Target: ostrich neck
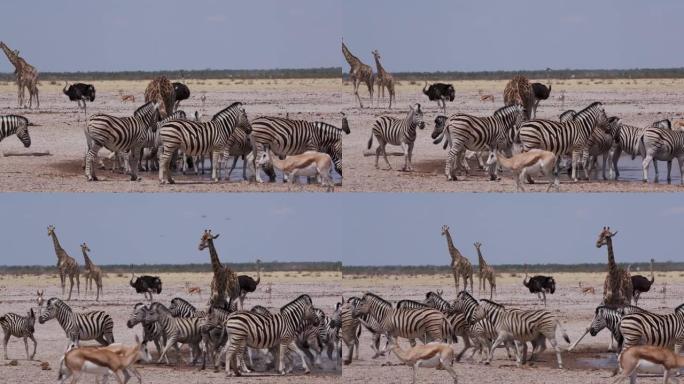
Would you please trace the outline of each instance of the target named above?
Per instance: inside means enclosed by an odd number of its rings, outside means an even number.
[[[209,240],[209,249],[211,260],[213,270],[216,272],[222,269],[222,265],[219,259],[217,252],[213,243],[213,240]]]

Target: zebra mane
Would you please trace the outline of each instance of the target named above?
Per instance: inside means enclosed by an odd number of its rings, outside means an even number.
[[[312,303],[311,297],[307,294],[302,294],[302,295],[281,307],[280,311],[282,312],[282,311],[290,308],[290,307],[295,305],[299,303],[304,300],[311,305]]]
[[[474,298],[471,294],[464,290],[465,291],[460,291],[457,296],[458,297],[462,298],[465,301],[469,301],[473,302],[478,303],[478,300]],[[483,299],[481,300],[486,300],[484,299]]]
[[[239,107],[243,105],[242,102],[234,102],[229,106],[218,112],[212,117],[211,121],[215,121],[224,117],[227,113],[227,112]]]
[[[399,308],[400,303],[405,303],[413,305],[418,307],[425,308],[431,308],[432,310],[432,307],[424,303],[417,301],[408,299],[404,299],[399,301],[398,300],[396,307]]]
[[[493,116],[500,116],[505,115],[509,113],[514,110],[523,111],[522,106],[513,104],[515,105],[513,105],[505,106],[498,109],[493,113]]]
[[[599,311],[604,309],[607,310],[614,311],[618,311],[619,309],[619,307],[610,306],[606,305],[598,305],[595,310],[595,314],[598,314]]]
[[[373,293],[369,292],[368,292],[363,295],[363,299],[366,299],[364,298],[369,297],[373,299],[391,307],[392,307],[392,304],[388,301]]]
[[[353,296],[351,297],[349,297],[346,301],[346,303],[350,303],[355,301],[359,301],[360,299],[359,297]]]
[[[674,312],[677,313],[681,312],[684,313],[684,303],[681,304],[675,308]]]
[[[602,105],[602,103],[597,101],[598,102],[594,102],[585,108],[576,113],[575,116],[576,117],[583,115],[587,113],[597,107]]]
[[[505,306],[496,302],[486,299],[481,299],[480,302],[486,303],[492,306],[498,307],[501,308],[505,308]]]
[[[577,115],[577,112],[574,110],[567,110],[559,115],[559,120],[562,121],[563,121],[564,118],[567,118],[569,120],[573,118]],[[566,117],[569,116],[569,118]]]
[[[180,297],[176,297],[171,300],[171,302],[172,304],[176,302],[181,302],[187,305],[193,307],[191,308],[195,308],[195,306],[190,303],[186,300]]]
[[[316,121],[312,123],[316,126],[318,126],[327,127],[342,131],[342,129],[332,124],[320,121]]]
[[[134,115],[134,116],[138,116],[148,109],[149,107],[150,106],[154,104],[152,101],[151,101],[144,104],[135,110]]]
[[[155,310],[158,308],[159,308],[166,312],[170,315],[170,311],[163,303],[159,302],[154,302],[149,305],[149,309],[151,310]]]

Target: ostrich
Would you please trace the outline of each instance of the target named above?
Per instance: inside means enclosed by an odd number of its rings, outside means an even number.
[[[546,305],[546,294],[547,292],[551,294],[555,293],[555,281],[553,277],[549,276],[538,275],[534,276],[528,280],[528,275],[526,270],[525,277],[523,281],[523,285],[527,287],[531,293],[536,293],[539,299],[543,301],[545,307]]]
[[[654,259],[651,259],[650,265],[651,271],[651,276],[650,280],[644,276],[640,275],[632,275],[631,278],[633,288],[633,292],[634,304],[638,306],[638,302],[641,293],[648,292],[654,282],[654,274],[653,269]]]
[[[257,266],[257,277],[255,281],[251,276],[245,275],[239,275],[238,280],[240,287],[239,300],[241,309],[245,309],[243,304],[247,294],[255,291],[260,282],[260,264],[261,262],[258,258],[256,262]]]
[[[84,108],[84,115],[87,114],[86,107],[86,101],[94,102],[96,96],[96,92],[95,87],[91,84],[77,83],[70,85],[66,81],[63,89],[63,93],[68,97],[70,101],[77,101],[79,110],[80,108]],[[81,107],[81,103],[83,104]]]

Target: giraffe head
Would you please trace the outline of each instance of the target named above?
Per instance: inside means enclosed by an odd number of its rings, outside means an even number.
[[[617,231],[613,232],[610,231],[610,227],[603,227],[603,228],[599,235],[598,239],[596,243],[596,247],[599,248],[604,245],[606,245],[609,239],[610,239],[617,234]]]
[[[374,57],[376,60],[380,60],[381,59],[381,55],[380,55],[378,50],[376,49],[371,52]]]
[[[474,245],[474,247],[478,250],[480,250],[480,248],[482,245],[483,244],[479,242],[475,242]]]
[[[48,236],[51,236],[55,234],[55,229],[54,225],[49,225],[47,228],[47,232]]]
[[[441,231],[441,235],[444,236],[448,234],[449,233],[449,229],[448,225],[443,225]]]
[[[90,249],[85,242],[80,245],[80,246],[83,252],[90,252]]]
[[[206,229],[208,230],[205,230],[201,238],[201,240],[198,248],[199,248],[200,251],[203,250],[208,247],[211,242],[215,239],[218,238],[220,234],[212,235],[211,230]]]

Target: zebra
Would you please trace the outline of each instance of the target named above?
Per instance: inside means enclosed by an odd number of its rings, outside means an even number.
[[[529,360],[534,360],[535,355],[543,352],[546,348],[544,339],[548,339],[555,350],[559,369],[563,369],[561,354],[555,335],[557,327],[561,329],[562,335],[566,342],[570,343],[569,337],[560,323],[551,312],[544,310],[510,310],[499,304],[489,300],[481,299],[480,304],[486,317],[493,323],[497,332],[497,337],[491,347],[489,360],[492,360],[494,350],[504,341],[513,339],[516,347],[516,364],[519,368],[525,361],[527,347],[526,342],[535,340],[536,344]],[[477,316],[474,320],[478,321],[482,319]],[[522,341],[522,353],[520,346]]]
[[[69,340],[77,346],[81,340],[96,340],[102,345],[106,346],[114,342],[113,329],[113,321],[110,315],[103,311],[92,311],[80,313],[74,313],[70,306],[65,303],[61,300],[53,297],[46,302],[46,306],[38,320],[41,325],[55,317],[65,332]]]
[[[656,160],[667,161],[667,182],[671,183],[671,176],[672,160],[676,158],[678,162],[680,173],[680,184],[684,186],[684,131],[667,129],[656,127],[649,127],[644,130],[641,140],[644,156],[642,163],[643,175],[643,182],[647,182],[648,168],[651,161],[653,161],[655,172],[654,182],[658,182],[659,175]]]
[[[617,180],[619,176],[618,162],[623,151],[630,155],[633,159],[638,155],[644,157],[645,155],[641,139],[645,130],[649,127],[661,128],[666,129],[671,129],[670,120],[657,121],[646,127],[636,127],[619,122],[611,127],[611,132],[614,142],[611,155],[612,166],[609,177]],[[654,160],[654,166],[657,171],[657,164]]]
[[[576,114],[571,121],[561,122],[539,119],[532,120],[522,123],[517,135],[518,139],[521,143],[524,151],[537,148],[553,152],[558,158],[567,153],[572,153],[572,171],[571,176],[573,180],[577,182],[577,166],[580,154],[586,147],[593,130],[605,126],[607,119],[603,105],[599,102],[595,102]],[[560,163],[556,161],[556,173]],[[585,165],[585,176],[589,177]]]
[[[674,313],[663,315],[647,312],[629,314],[623,317],[619,328],[624,340],[622,346],[622,351],[639,344],[667,347],[674,345],[674,352],[678,355],[684,343],[684,303],[675,308]]]
[[[212,181],[218,181],[218,174],[219,158],[226,148],[229,139],[238,125],[245,124],[245,128],[250,132],[248,118],[241,102],[235,102],[226,108],[215,114],[209,122],[205,122],[186,120],[172,120],[162,125],[159,133],[163,148],[160,162],[159,179],[162,184],[167,182],[173,185],[174,181],[170,174],[169,165],[172,154],[179,149],[186,155],[196,156],[212,153]]]
[[[23,339],[28,360],[33,360],[35,356],[37,347],[37,342],[33,335],[35,330],[34,327],[36,317],[32,307],[25,317],[14,313],[8,313],[0,317],[0,326],[3,330],[4,336],[3,343],[5,360],[8,360],[7,349],[7,345],[11,336]],[[34,347],[33,352],[29,357],[29,350],[27,340],[28,337],[33,341]]]
[[[166,344],[166,336],[161,325],[157,322],[143,322],[144,314],[148,309],[143,303],[139,302],[134,305],[134,309],[126,323],[128,328],[133,328],[137,323],[142,323],[143,332],[142,343],[146,345],[148,342],[152,341],[156,347],[158,355],[162,353],[162,348],[161,346]],[[168,365],[168,359],[166,361]]]
[[[300,356],[306,373],[311,372],[304,354],[295,343],[295,339],[307,321],[315,321],[316,317],[311,299],[309,295],[304,294],[282,307],[279,312],[268,315],[250,312],[239,311],[229,317],[224,324],[229,336],[229,340],[224,349],[226,365],[225,370],[228,375],[232,375],[231,365],[238,360],[243,360],[243,353],[246,347],[261,349],[279,346],[279,359],[277,369],[279,373],[284,374],[284,362],[286,351],[295,352]],[[237,364],[233,369],[238,372]]]
[[[429,307],[415,309],[401,308],[393,308],[389,302],[372,293],[365,293],[352,310],[352,316],[357,317],[364,314],[368,314],[379,323],[381,332],[391,341],[399,336],[410,340],[418,338],[423,339],[427,342],[432,341],[442,341],[446,335],[444,335],[446,319],[444,315],[439,311]],[[389,360],[390,355],[387,354]]]
[[[19,115],[7,115],[3,116],[0,116],[0,141],[9,136],[16,134],[18,138],[27,149],[31,144],[31,140],[28,129],[29,123],[28,118]]]
[[[361,298],[355,297],[351,297],[345,301],[343,297],[342,303],[338,303],[337,313],[339,313],[340,321],[340,338],[347,347],[348,352],[347,357],[343,362],[346,365],[350,365],[356,351],[355,357],[358,361],[359,355],[359,340],[362,322],[374,336],[374,341],[371,346],[375,345],[375,336],[377,333],[377,343],[379,348],[379,323],[377,328],[368,328],[374,326],[363,321],[370,316],[365,315],[354,317],[352,313],[355,306]],[[376,354],[377,357],[377,349]]]
[[[198,317],[202,317],[197,315],[198,311],[197,308],[184,299],[176,297],[172,299],[170,304],[168,308],[171,313],[173,317],[183,318]]]
[[[166,337],[166,344],[157,362],[159,363],[165,358],[168,351],[172,346],[175,348],[179,365],[181,360],[180,352],[178,343],[190,344],[191,348],[191,364],[194,364],[200,354],[199,349],[199,344],[201,340],[200,325],[202,319],[197,317],[187,318],[179,318],[173,317],[170,310],[161,303],[156,302],[151,304],[149,308],[143,312],[142,321],[150,323],[153,322],[158,322],[162,329]]]
[[[457,180],[456,173],[456,164],[462,164],[466,149],[474,152],[489,150],[489,151],[504,150],[510,153],[515,130],[524,119],[524,111],[521,105],[512,105],[503,107],[495,111],[492,116],[484,117],[479,117],[463,114],[454,114],[447,119],[444,130],[446,131],[451,142],[451,147],[448,153],[445,165],[445,174],[448,181]],[[492,164],[489,169],[490,180],[497,180],[497,164]],[[440,133],[435,131],[432,135],[433,139]]]
[[[612,307],[601,305],[596,307],[594,317],[590,325],[586,331],[593,337],[597,335],[602,329],[607,328],[611,333],[611,339],[608,350],[612,350],[614,340],[616,341],[618,346],[617,351],[622,350],[623,337],[620,331],[620,323],[623,317],[627,314],[649,312],[639,307],[630,305],[626,305],[622,307]]]
[[[252,132],[250,138],[253,148],[254,155],[252,159],[258,183],[264,182],[259,171],[263,168],[256,161],[261,153],[269,149],[279,156],[296,155],[311,150],[326,153],[331,156],[337,172],[342,176],[342,133],[349,133],[348,124],[341,129],[331,124],[323,122],[311,122],[303,120],[294,120],[278,117],[258,117],[252,121]],[[270,180],[275,181],[274,174]]]
[[[104,114],[95,114],[89,117],[85,130],[86,141],[88,150],[86,156],[85,175],[88,181],[98,181],[93,168],[93,162],[102,146],[113,152],[130,152],[128,158],[131,181],[139,180],[137,175],[140,158],[139,157],[140,152],[144,146],[148,136],[148,132],[156,130],[156,123],[159,119],[159,103],[148,102],[137,109],[132,117],[116,117]]]
[[[415,106],[409,106],[409,111],[404,119],[400,119],[388,116],[381,116],[374,122],[371,135],[368,141],[368,149],[371,150],[373,138],[374,136],[378,142],[378,146],[376,150],[375,164],[375,168],[379,169],[378,163],[381,152],[389,170],[393,169],[387,158],[386,145],[388,144],[401,146],[404,154],[404,164],[403,171],[412,171],[412,167],[411,163],[414,144],[417,136],[416,128],[424,129],[423,113],[420,104],[416,102]]]
[[[581,153],[582,163],[587,168],[587,172],[591,172],[599,155],[602,155],[602,178],[607,181],[606,170],[606,166],[608,162],[609,168],[612,161],[612,157],[614,153],[613,149],[616,144],[616,138],[614,133],[619,125],[621,120],[617,117],[609,117],[606,130],[601,130],[597,129],[592,131],[585,148]],[[577,112],[573,110],[568,110],[561,114],[559,118],[559,122],[564,122],[573,121]]]
[[[147,130],[145,139],[140,158],[146,162],[144,170],[151,171],[155,166],[158,170],[159,164],[159,149],[161,146],[161,142],[159,134],[160,129],[163,124],[169,121],[177,119],[187,119],[186,113],[182,110],[177,110],[160,121],[156,123],[156,130]],[[138,170],[143,170],[142,163]]]

